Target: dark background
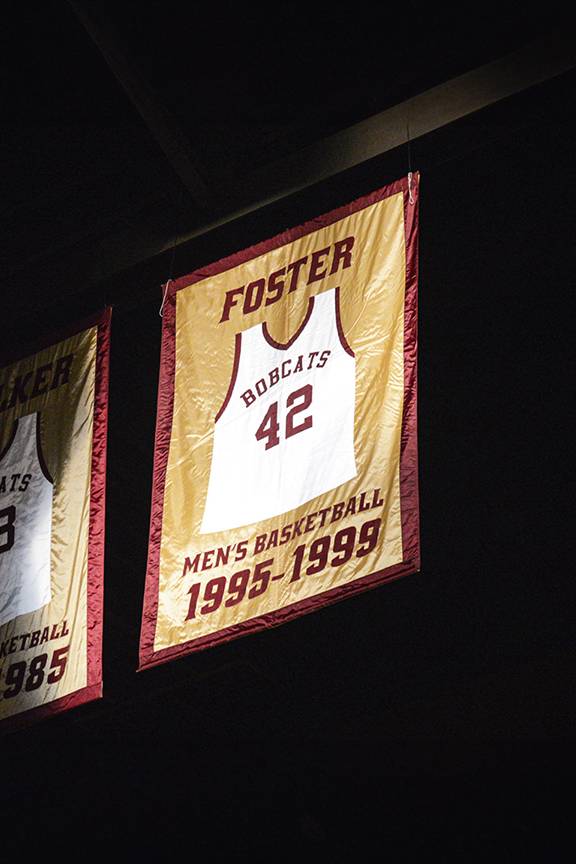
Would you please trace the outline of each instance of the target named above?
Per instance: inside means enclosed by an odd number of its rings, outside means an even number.
[[[188,193],[66,3],[48,2],[39,9],[12,3],[3,28],[2,337],[6,349],[113,303],[111,360],[103,700],[1,739],[0,848],[28,855],[37,847],[70,853],[70,831],[80,828],[78,855],[100,847],[115,855],[121,842],[129,854],[290,858],[303,853],[443,861],[572,861],[575,687],[571,426],[574,361],[570,348],[576,259],[574,72],[565,74],[170,250],[170,240],[224,211],[231,180],[441,82],[509,52],[565,22],[552,6],[537,14],[499,7],[457,15],[412,3],[394,15],[362,8],[304,11],[283,3],[266,13],[224,4],[178,11],[175,4],[82,4],[95,10],[187,137],[214,198],[205,210]],[[160,283],[275,234],[405,175],[410,164],[421,171],[419,415],[422,572],[275,628],[137,675],[135,671],[146,558],[160,334]]]

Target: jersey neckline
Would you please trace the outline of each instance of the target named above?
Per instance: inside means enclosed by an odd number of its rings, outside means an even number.
[[[279,342],[272,337],[268,329],[267,322],[265,321],[261,324],[263,338],[273,347],[279,350],[286,350],[293,345],[304,329],[311,317],[314,306],[315,296],[311,296],[309,300],[306,314],[300,326],[286,343]]]

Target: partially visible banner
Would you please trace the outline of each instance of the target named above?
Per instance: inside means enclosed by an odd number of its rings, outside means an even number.
[[[102,634],[105,485],[110,309],[100,315],[11,358],[0,361],[0,722],[5,729],[76,706],[102,695]]]
[[[418,495],[416,421],[418,177],[417,173],[292,230],[167,285],[164,309],[149,553],[140,648],[140,669],[289,619],[419,569]]]

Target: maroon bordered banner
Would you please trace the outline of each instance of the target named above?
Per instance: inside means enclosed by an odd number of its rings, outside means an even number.
[[[305,613],[414,572],[420,569],[417,438],[417,322],[419,174],[413,174],[319,217],[169,283],[165,292],[158,398],[149,547],[140,644],[140,670],[265,628],[275,626]],[[263,608],[224,625],[196,631],[203,609],[211,607],[224,582],[225,602],[236,603],[239,576],[233,574],[209,579],[214,571],[197,564],[207,559],[195,555],[202,539],[197,513],[181,508],[181,524],[190,521],[188,548],[173,552],[173,512],[167,516],[166,506],[173,508],[173,488],[178,485],[194,499],[206,485],[206,476],[194,483],[194,471],[167,482],[172,460],[182,462],[182,446],[177,436],[195,435],[202,440],[207,437],[208,425],[198,432],[191,421],[182,433],[183,401],[174,412],[178,376],[186,365],[185,334],[201,324],[205,309],[208,322],[214,309],[230,316],[228,332],[216,335],[228,346],[225,380],[215,394],[207,393],[211,415],[217,423],[229,400],[238,369],[240,336],[252,322],[268,330],[268,316],[275,307],[258,309],[249,324],[229,313],[237,297],[222,307],[217,293],[240,284],[243,291],[258,283],[257,274],[269,272],[280,262],[295,259],[290,250],[311,250],[317,234],[326,247],[338,236],[344,237],[352,230],[369,234],[363,248],[362,237],[356,236],[355,247],[360,263],[369,243],[382,246],[384,263],[395,256],[402,271],[401,285],[395,286],[402,294],[401,376],[403,383],[399,413],[397,474],[398,478],[398,561],[356,575],[343,584],[325,585],[310,596],[297,596],[270,609]],[[291,316],[279,348],[286,347],[303,328],[310,306],[304,289],[302,303]],[[336,297],[351,294],[352,265],[349,272],[336,272],[326,289],[335,288]],[[225,564],[228,535],[225,531],[216,535],[217,560]],[[310,253],[314,269],[308,294],[317,292],[318,252]],[[383,208],[386,230],[378,232],[379,207]],[[271,275],[278,285],[278,276],[291,268],[279,268]],[[197,602],[203,591],[208,600],[203,606]],[[231,541],[239,537],[237,529],[229,533]],[[226,293],[239,295],[240,287]],[[395,246],[386,251],[392,237]],[[260,426],[259,437],[268,432]],[[175,415],[180,425],[175,433]],[[183,568],[172,566],[183,561]],[[338,317],[338,332],[343,335]]]
[[[50,555],[50,588],[47,603],[39,607],[37,603],[12,610],[20,613],[0,624],[0,729],[5,733],[102,697],[102,644],[109,361],[111,308],[105,310],[0,357],[0,438],[2,455],[9,460],[17,429],[23,429],[28,415],[36,414],[36,451],[46,482],[51,484],[51,523],[47,545]],[[21,521],[14,519],[14,544],[0,559],[11,553],[10,570],[13,576],[27,562],[25,546],[42,541],[31,531],[22,539],[19,533]],[[18,487],[3,472],[0,459],[0,513],[4,508],[2,490],[17,494]],[[7,547],[6,519],[0,519],[0,549]],[[16,512],[29,505],[17,498],[8,505]],[[25,448],[13,458],[27,459]],[[22,595],[29,588],[17,586]],[[0,592],[1,601],[6,605],[6,597]]]

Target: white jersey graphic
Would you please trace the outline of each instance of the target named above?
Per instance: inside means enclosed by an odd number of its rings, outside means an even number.
[[[12,438],[0,456],[0,626],[19,615],[35,611],[51,601],[50,561],[53,482],[45,465],[41,450],[39,414],[35,413],[16,420]]]
[[[266,322],[236,335],[236,355],[227,397],[215,420],[211,469],[201,533],[221,531],[263,520],[287,512],[356,476],[354,441],[355,381],[355,357],[343,334],[339,313],[339,289],[335,288],[310,298],[306,317],[298,330],[285,345],[275,342],[269,334]]]

